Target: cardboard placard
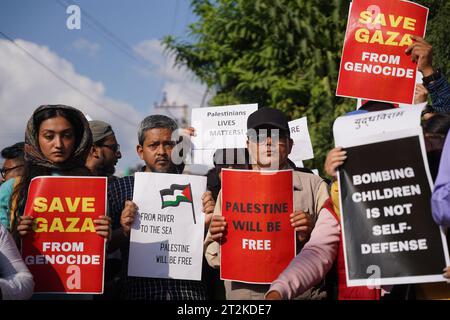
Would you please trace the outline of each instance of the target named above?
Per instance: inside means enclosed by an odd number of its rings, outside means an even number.
[[[258,171],[222,169],[222,176],[223,183],[222,190],[222,213],[228,223],[226,236],[222,239],[221,248],[221,279],[235,281],[251,283],[270,283],[275,280],[291,261],[296,254],[294,229],[291,225],[289,216],[293,211],[293,199],[292,170],[270,171]]]
[[[416,106],[341,117],[335,121],[334,130],[336,145],[342,146],[347,152],[347,159],[339,169],[338,176],[342,227],[346,265],[347,286],[387,285],[444,281],[441,270],[450,264],[447,245],[444,233],[432,218],[430,198],[433,186],[428,166],[420,120],[421,108]]]
[[[415,84],[416,80],[417,66],[405,52],[406,48],[413,43],[410,35],[424,36],[426,28],[428,9],[418,4],[403,0],[396,1],[386,0],[353,0],[350,7],[337,87],[336,95],[341,96],[407,104],[413,104]]]
[[[201,198],[206,189],[206,177],[198,176],[140,172],[135,174],[133,201],[139,208],[131,230],[128,270],[128,275],[138,277],[165,278],[196,280],[201,280],[204,228],[204,214],[202,210],[202,202]]]
[[[102,177],[68,177],[53,176],[34,178],[30,184],[24,215],[34,217],[33,231],[22,240],[22,256],[24,260],[34,277],[36,293],[99,294],[103,292],[105,245],[106,240],[95,232],[94,220],[101,216],[106,214],[106,197],[107,179]]]

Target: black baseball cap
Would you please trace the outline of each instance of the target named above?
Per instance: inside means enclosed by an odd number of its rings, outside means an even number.
[[[247,129],[272,128],[278,129],[290,136],[290,131],[287,118],[285,114],[281,111],[277,109],[266,107],[261,107],[256,111],[251,114],[250,115],[247,120]]]
[[[376,101],[370,100],[363,104],[362,105],[358,110],[365,110],[370,112],[386,110],[393,109],[395,108],[395,105],[391,103],[386,102]]]

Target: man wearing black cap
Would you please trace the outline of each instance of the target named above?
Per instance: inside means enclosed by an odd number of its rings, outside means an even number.
[[[292,149],[293,141],[290,137],[290,132],[286,116],[280,110],[269,108],[261,108],[250,115],[247,121],[247,134],[248,138],[247,145],[254,169],[258,170],[269,169],[275,170],[288,168],[288,156]]]
[[[93,144],[85,165],[94,175],[112,177],[115,171],[115,166],[121,157],[120,146],[117,142],[114,132],[109,124],[103,121],[93,120],[88,122],[89,124],[93,138]]]
[[[247,146],[250,158],[250,162],[252,170],[269,170],[292,169],[288,161],[288,156],[292,149],[293,141],[290,137],[290,132],[286,116],[280,110],[264,107],[256,111],[249,116],[247,123]],[[326,183],[318,176],[309,173],[294,171],[293,176],[294,200],[294,211],[291,215],[291,224],[297,233],[298,244],[296,248],[301,248],[308,240],[318,218],[318,213],[329,196]],[[219,243],[222,236],[225,232],[226,225],[225,218],[221,215],[222,195],[220,191],[216,204],[212,221],[204,244],[205,250],[205,256],[209,265],[215,268],[220,268],[220,252]],[[225,281],[226,295],[227,299],[264,299],[265,295],[269,289],[270,285],[253,284]],[[327,295],[320,289],[312,289],[302,293],[301,298],[322,298]],[[331,267],[334,253],[330,252],[330,258],[322,265],[318,266],[325,274]],[[293,185],[280,186],[280,188],[289,188]]]

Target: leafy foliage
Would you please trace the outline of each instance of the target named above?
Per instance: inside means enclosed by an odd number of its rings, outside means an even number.
[[[450,81],[450,45],[449,47],[450,39],[450,21],[449,17],[450,13],[450,1],[446,0],[418,0],[416,2],[429,8],[429,12],[427,28],[425,39],[433,45],[433,63],[435,68],[440,67]]]
[[[292,120],[307,115],[310,132],[316,158],[305,163],[308,167],[322,169],[327,151],[333,146],[332,125],[335,118],[355,108],[356,101],[335,96],[340,60],[350,0],[191,0],[193,9],[200,19],[189,27],[193,42],[181,42],[168,35],[163,41],[168,50],[175,54],[177,64],[186,66],[216,94],[208,104],[219,105],[243,103],[257,103],[262,106],[275,107],[285,112]],[[442,42],[442,48],[436,45],[436,50],[443,55],[441,61],[449,61],[449,50],[446,42]],[[438,10],[433,15],[448,25],[448,9],[445,15]],[[447,8],[450,4],[443,0],[429,0],[420,2],[441,3],[441,7]],[[448,36],[430,32],[430,37],[441,43],[442,38]]]

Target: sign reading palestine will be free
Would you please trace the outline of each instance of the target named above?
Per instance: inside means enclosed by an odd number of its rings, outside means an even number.
[[[270,283],[275,280],[291,261],[296,254],[295,233],[291,225],[289,216],[293,211],[293,181],[292,170],[270,171],[259,171],[223,169],[222,174],[223,183],[222,194],[222,214],[227,222],[227,232],[221,243],[221,261],[220,265],[221,279],[226,280],[253,283]]]

